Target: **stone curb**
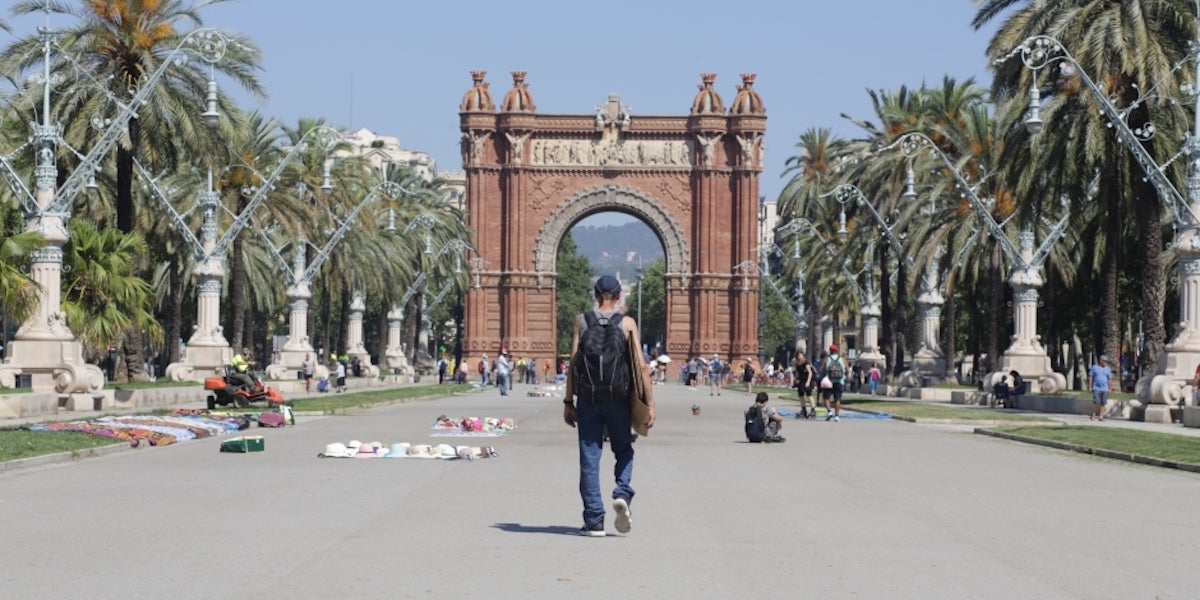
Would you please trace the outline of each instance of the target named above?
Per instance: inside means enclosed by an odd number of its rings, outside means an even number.
[[[1200,473],[1200,464],[1185,463],[1121,452],[1113,451],[1024,436],[982,428],[976,428],[973,433],[1014,441],[1044,446],[1056,449],[1094,455],[1100,457],[1165,468],[1170,468],[1195,473]]]
[[[133,449],[128,443],[118,443],[81,450],[62,452],[0,462],[0,473],[22,469],[100,457]]]

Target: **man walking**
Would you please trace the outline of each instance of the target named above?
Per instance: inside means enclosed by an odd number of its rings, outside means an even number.
[[[822,389],[827,421],[831,420],[840,421],[840,411],[841,401],[846,380],[846,366],[839,354],[839,347],[834,344],[829,347],[829,356],[824,365],[825,375],[830,381],[831,387]],[[831,412],[831,397],[833,410]]]
[[[649,396],[651,388],[643,363],[629,356],[629,339],[635,348],[641,348],[637,321],[617,311],[622,287],[615,277],[604,275],[597,280],[594,287],[597,309],[577,317],[572,342],[571,364],[566,374],[566,393],[563,416],[566,424],[577,429],[579,452],[579,489],[583,507],[583,525],[579,535],[605,537],[605,509],[600,490],[599,467],[606,430],[615,460],[612,508],[616,514],[615,527],[619,533],[629,533],[632,524],[630,504],[635,493],[631,485],[634,453],[631,429],[633,417],[629,397],[633,377],[640,377],[648,397],[647,428],[654,425],[653,398]]]
[[[1088,375],[1089,381],[1089,388],[1092,392],[1093,397],[1092,404],[1092,411],[1089,416],[1090,420],[1105,420],[1104,411],[1109,395],[1109,382],[1112,376],[1112,371],[1108,364],[1107,356],[1102,354],[1098,360],[1099,364],[1094,364],[1090,367]]]
[[[497,386],[499,387],[501,396],[507,396],[510,389],[510,379],[513,369],[513,364],[507,354],[506,350],[502,350],[500,355],[496,362]]]
[[[302,364],[302,369],[305,381],[305,389],[306,393],[310,393],[315,369],[315,362],[311,355],[312,354],[306,354]]]
[[[724,377],[725,367],[725,363],[721,360],[717,354],[714,354],[709,364],[710,396],[714,395],[721,396],[721,391],[722,381]]]

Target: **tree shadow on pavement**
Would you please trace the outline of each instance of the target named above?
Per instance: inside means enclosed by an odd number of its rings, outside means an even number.
[[[494,528],[500,529],[507,532],[518,533],[568,534],[576,534],[578,531],[578,527],[573,527],[557,525],[545,525],[541,526],[531,525],[526,525],[515,523],[499,523],[492,526]]]

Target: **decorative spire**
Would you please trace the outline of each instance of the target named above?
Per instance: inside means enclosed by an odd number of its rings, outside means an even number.
[[[730,114],[747,114],[762,115],[766,112],[759,94],[752,88],[756,78],[756,74],[750,73],[743,73],[741,76],[743,83],[735,87],[739,92],[730,108]]]
[[[494,112],[496,108],[494,104],[489,89],[488,91],[489,83],[485,81],[486,71],[477,70],[470,72],[473,80],[473,86],[466,92],[460,105],[460,112]]]
[[[701,73],[703,84],[698,86],[699,92],[695,98],[691,110],[691,114],[724,114],[724,108],[723,100],[713,87],[716,75],[712,73]]]
[[[513,87],[505,96],[502,105],[502,112],[519,112],[534,113],[536,108],[533,101],[533,98],[528,89],[528,85],[525,81],[526,71],[512,71],[513,83]]]

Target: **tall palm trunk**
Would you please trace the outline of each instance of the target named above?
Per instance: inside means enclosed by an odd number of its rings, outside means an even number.
[[[247,276],[243,263],[243,244],[239,236],[232,242],[229,264],[229,293],[228,298],[230,306],[230,343],[235,353],[240,352],[243,345],[243,338],[245,327],[245,311],[246,295],[245,291]]]
[[[1106,210],[1105,225],[1106,246],[1100,280],[1099,305],[1097,313],[1098,351],[1116,357],[1119,346],[1119,287],[1120,265],[1122,254],[1122,213],[1121,190],[1125,189],[1124,178],[1115,171],[1101,182]],[[1125,152],[1121,147],[1115,147],[1113,152]],[[1140,276],[1149,277],[1148,267]]]
[[[166,334],[166,340],[168,364],[179,362],[181,358],[178,340],[181,339],[183,303],[182,284],[182,265],[179,259],[179,251],[171,254],[168,265],[169,273],[169,305],[168,322]]]
[[[957,354],[956,341],[957,334],[956,319],[956,307],[954,281],[953,259],[955,251],[952,239],[947,245],[945,256],[951,257],[949,261],[950,267],[947,271],[944,283],[945,293],[945,302],[943,306],[941,336],[942,336],[941,345],[944,350],[946,373],[956,373],[955,358]]]
[[[134,162],[134,156],[140,143],[140,124],[135,120],[129,123],[130,148],[117,148],[117,186],[116,190],[117,226],[122,233],[130,233],[134,231],[136,219],[136,210],[132,194]],[[123,336],[122,349],[125,366],[122,374],[118,374],[118,380],[138,381],[146,378],[142,360],[145,347],[144,339],[140,331],[129,330]]]
[[[1139,235],[1141,242],[1140,254],[1142,293],[1141,299],[1142,323],[1146,352],[1139,365],[1148,373],[1155,373],[1160,356],[1164,349],[1166,338],[1164,315],[1166,285],[1164,269],[1162,227],[1162,205],[1153,184],[1145,177],[1134,177],[1135,210]],[[1140,168],[1131,155],[1128,159],[1130,171]],[[1147,109],[1143,104],[1134,114],[1138,116]],[[1148,150],[1153,155],[1152,142],[1147,142]],[[1142,118],[1148,121],[1148,114]],[[1110,356],[1118,355],[1114,351]]]
[[[999,243],[992,239],[990,246],[990,263],[988,272],[989,304],[989,314],[991,318],[987,319],[987,341],[986,346],[988,354],[987,362],[989,371],[995,371],[1000,367],[1001,345],[1001,338],[1000,327],[1007,321],[1004,317],[1004,300],[1006,296],[1006,287],[1003,280],[1002,257]]]
[[[348,286],[344,286],[341,295],[341,308],[338,321],[339,325],[338,342],[338,346],[343,349],[339,353],[343,353],[348,349],[347,338],[349,329],[350,313],[350,308],[352,300],[352,293]]]
[[[885,365],[892,365],[894,375],[899,373],[895,371],[896,361],[893,357],[897,356],[894,343],[896,322],[895,313],[895,307],[892,301],[889,265],[887,259],[887,244],[881,244],[877,251],[880,268],[880,283],[879,290],[881,301],[881,330],[878,341],[879,346],[878,351],[885,356]]]
[[[325,355],[320,358],[324,361],[328,355],[336,353],[335,342],[336,338],[331,335],[334,328],[331,320],[332,316],[333,293],[331,287],[327,284],[321,285],[321,293],[322,301],[320,309],[320,328],[319,349],[322,349]]]

